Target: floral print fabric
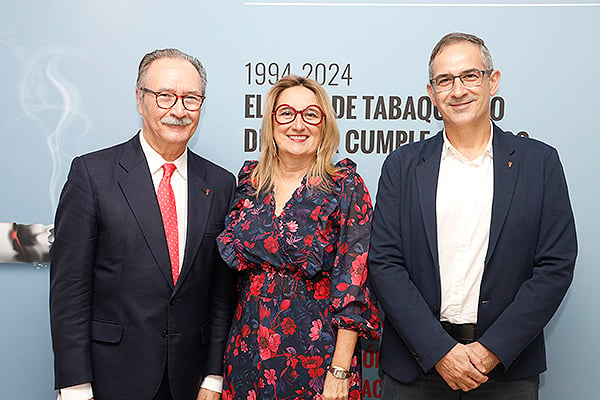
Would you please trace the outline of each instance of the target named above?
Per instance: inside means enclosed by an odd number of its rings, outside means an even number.
[[[231,268],[242,272],[239,284],[240,296],[226,349],[223,399],[320,399],[327,367],[331,362],[338,328],[358,331],[359,335],[366,338],[377,338],[379,334],[379,317],[377,307],[366,285],[367,271],[366,264],[372,213],[371,199],[361,178],[356,172],[354,163],[346,159],[337,164],[341,172],[331,179],[331,193],[315,189],[304,180],[286,204],[281,214],[276,217],[273,193],[265,193],[255,196],[249,179],[257,161],[246,162],[240,171],[234,206],[226,220],[226,228],[217,240],[222,257]],[[350,384],[350,399],[361,399],[360,352],[358,346],[352,361]]]

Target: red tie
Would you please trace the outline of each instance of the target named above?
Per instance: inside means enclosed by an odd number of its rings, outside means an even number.
[[[176,168],[174,164],[167,163],[163,165],[164,173],[158,188],[157,196],[162,217],[170,256],[173,281],[176,285],[179,273],[179,252],[178,229],[176,206],[175,199],[170,180],[173,173]]]

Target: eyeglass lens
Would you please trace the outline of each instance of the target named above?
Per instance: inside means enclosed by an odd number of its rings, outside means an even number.
[[[159,93],[156,97],[157,105],[161,108],[168,109],[173,107],[176,103],[178,98],[181,98],[183,103],[184,108],[190,111],[195,111],[200,108],[203,100],[199,97],[189,95],[187,96],[178,96],[174,94],[170,93]]]
[[[276,110],[274,114],[277,122],[281,124],[285,124],[290,123],[295,120],[298,113],[300,113],[302,118],[305,122],[309,124],[316,125],[320,123],[323,118],[323,114],[321,110],[316,106],[310,106],[302,110],[297,110],[290,106],[286,105],[280,105]]]
[[[481,85],[484,76],[487,71],[475,70],[471,70],[455,76],[445,75],[439,76],[433,79],[433,83],[437,91],[447,91],[451,90],[454,86],[456,78],[460,79],[462,83],[465,87],[476,87]]]

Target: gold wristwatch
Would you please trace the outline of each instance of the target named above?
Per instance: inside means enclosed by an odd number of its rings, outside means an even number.
[[[328,372],[332,374],[334,378],[339,379],[347,379],[351,376],[350,371],[340,367],[336,366],[330,365],[327,369]]]

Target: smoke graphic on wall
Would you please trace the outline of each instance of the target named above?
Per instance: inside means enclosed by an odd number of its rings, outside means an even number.
[[[65,77],[65,70],[69,67],[74,69],[74,65],[80,65],[81,56],[70,49],[56,47],[48,49],[44,49],[23,60],[25,65],[21,83],[19,87],[19,98],[24,116],[34,121],[46,139],[52,166],[48,191],[52,209],[56,208],[60,189],[64,180],[63,175],[74,152],[67,150],[67,146],[74,146],[89,131],[90,123],[87,117],[81,112],[80,101],[80,90]]]

